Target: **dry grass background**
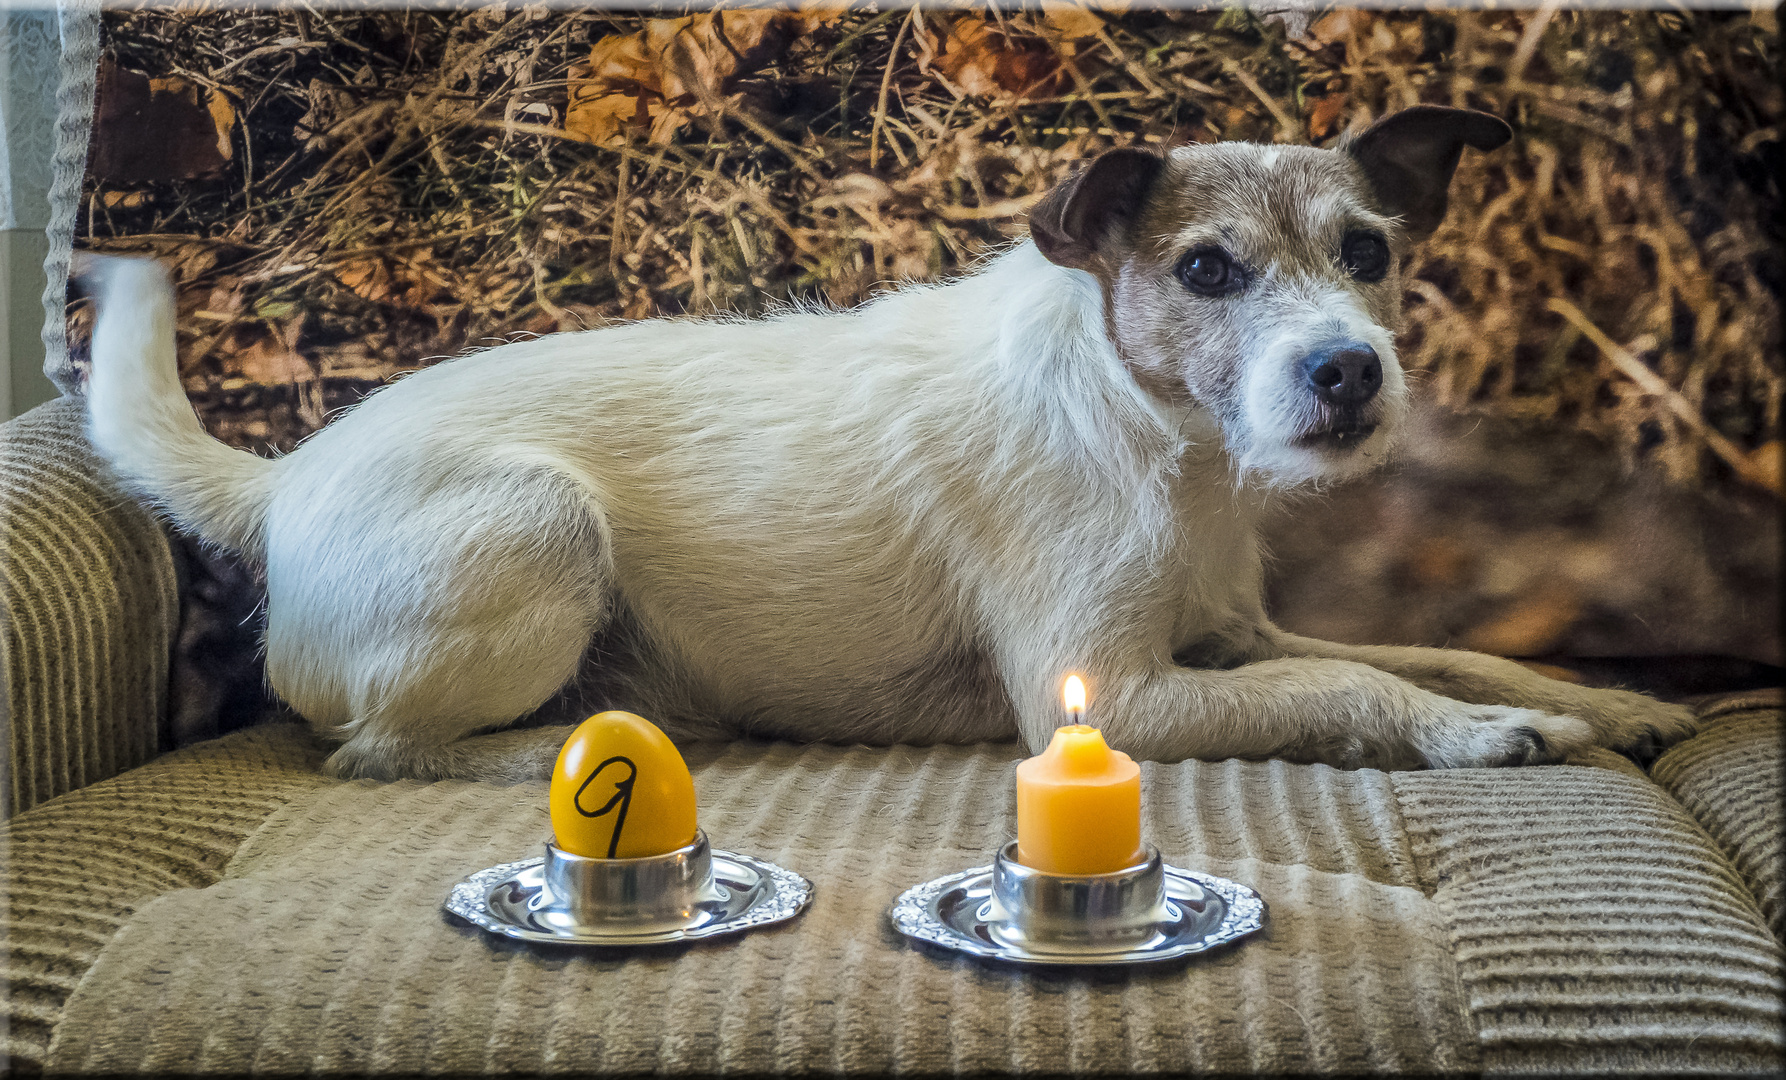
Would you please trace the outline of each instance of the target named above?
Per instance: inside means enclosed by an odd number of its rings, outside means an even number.
[[[1506,151],[1464,159],[1447,224],[1420,253],[1408,294],[1407,358],[1439,405],[1591,432],[1677,485],[1779,490],[1782,268],[1779,43],[1773,12],[1313,12],[1273,18],[1242,9],[831,7],[646,14],[503,5],[456,11],[221,10],[188,4],[106,12],[104,115],[83,220],[89,246],[162,253],[178,270],[184,379],[212,429],[238,445],[286,448],[392,374],[513,335],[594,326],[608,319],[762,308],[793,296],[849,305],[900,281],[952,274],[1023,231],[1023,210],[1076,162],[1108,146],[1236,139],[1322,144],[1391,110],[1424,101],[1487,108],[1514,121],[1520,135]],[[77,302],[71,320],[78,341],[87,315]]]
[[[1343,640],[1461,645],[1510,655],[1568,657],[1707,653],[1780,663],[1781,215],[1779,36],[1772,12],[1291,12],[1275,17],[1233,9],[830,7],[641,13],[506,6],[461,10],[228,9],[188,3],[106,11],[100,111],[82,221],[88,247],[159,253],[177,273],[183,380],[210,429],[237,446],[284,450],[395,374],[505,338],[649,316],[755,310],[795,297],[847,306],[901,281],[951,274],[1023,233],[1023,211],[1079,160],[1112,145],[1241,139],[1329,145],[1342,132],[1417,101],[1484,107],[1513,120],[1520,135],[1502,152],[1464,158],[1448,223],[1417,256],[1403,350],[1421,389],[1420,436],[1395,470],[1301,507],[1273,526],[1272,614],[1292,630]],[[260,717],[265,695],[255,632],[263,597],[255,568],[182,541],[187,573],[172,706],[175,742],[205,737]],[[1728,665],[1651,671],[1646,686],[1728,685]],[[79,299],[70,308],[77,362],[90,313]]]

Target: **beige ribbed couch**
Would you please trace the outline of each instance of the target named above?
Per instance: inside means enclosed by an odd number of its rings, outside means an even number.
[[[983,860],[1012,830],[1011,745],[893,750],[744,743],[691,750],[704,825],[719,845],[766,855],[811,877],[817,897],[803,918],[774,930],[694,947],[625,953],[534,950],[491,939],[442,915],[441,898],[465,872],[534,853],[548,832],[544,785],[339,782],[317,771],[323,751],[298,724],[272,723],[156,757],[177,601],[168,548],[156,524],[108,484],[81,438],[79,405],[63,400],[5,426],[1,462],[10,760],[6,841],[7,1049],[18,1072],[753,1071],[1541,1071],[1768,1072],[1782,1065],[1781,723],[1778,699],[1756,694],[1707,707],[1705,732],[1643,771],[1610,753],[1567,767],[1395,773],[1239,761],[1144,766],[1146,831],[1171,860],[1253,884],[1271,905],[1267,932],[1237,949],[1153,971],[1058,973],[1001,969],[912,949],[890,930],[884,910],[906,885]]]

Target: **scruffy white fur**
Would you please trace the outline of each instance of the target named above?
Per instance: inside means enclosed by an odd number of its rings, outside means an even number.
[[[1018,736],[1038,750],[1063,718],[1057,694],[1066,672],[1087,676],[1092,716],[1115,746],[1146,760],[1278,755],[1343,764],[1463,766],[1552,759],[1578,746],[1676,738],[1691,727],[1684,711],[1638,695],[1573,687],[1492,658],[1437,649],[1343,647],[1288,635],[1265,617],[1256,519],[1269,492],[1304,480],[1353,474],[1382,458],[1406,401],[1391,336],[1343,287],[1284,286],[1246,344],[1232,409],[1148,392],[1116,344],[1098,276],[1052,263],[1026,241],[952,284],[904,288],[847,313],[793,310],[765,319],[659,320],[525,341],[457,358],[393,383],[275,461],[224,448],[203,433],[176,377],[171,290],[154,264],[113,260],[100,270],[89,399],[93,439],[131,485],[203,537],[265,562],[268,586],[267,673],[277,693],[341,746],[330,763],[342,775],[511,778],[544,774],[566,728],[507,728],[591,668],[598,701],[645,712],[679,737],[738,732],[807,740],[953,742]],[[1291,438],[1301,400],[1289,374],[1310,334],[1335,330],[1373,342],[1384,359],[1384,424],[1347,455],[1297,447]]]

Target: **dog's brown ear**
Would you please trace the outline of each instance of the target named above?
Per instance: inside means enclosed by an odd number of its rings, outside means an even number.
[[[1394,113],[1376,122],[1346,148],[1363,169],[1385,211],[1403,218],[1413,239],[1423,239],[1439,226],[1446,213],[1448,188],[1465,145],[1485,152],[1508,143],[1513,131],[1506,122],[1491,114],[1473,110],[1424,105]]]
[[[1140,148],[1118,148],[1100,155],[1079,172],[1052,188],[1032,210],[1029,219],[1031,237],[1043,255],[1053,263],[1081,270],[1092,262],[1100,244],[1114,226],[1138,210],[1151,185],[1163,168],[1164,160],[1160,154]]]

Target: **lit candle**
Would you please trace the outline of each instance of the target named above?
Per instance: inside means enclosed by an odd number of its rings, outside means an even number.
[[[1126,755],[1110,748],[1097,728],[1076,723],[1057,729],[1044,753],[1021,762],[1017,768],[1018,826],[1018,863],[1045,872],[1076,875],[1109,873],[1131,867],[1141,860],[1139,766]],[[1084,683],[1076,676],[1070,676],[1063,688],[1063,699],[1072,718],[1081,719],[1085,706]]]
[[[692,843],[696,830],[696,804],[693,780],[682,757],[664,733],[649,721],[628,712],[607,711],[588,718],[570,735],[558,756],[549,791],[549,809],[558,849],[586,858],[630,858],[666,854]]]
[[[1083,724],[1087,700],[1086,688],[1080,676],[1073,674],[1067,677],[1063,684],[1063,703],[1069,716],[1069,725]]]

